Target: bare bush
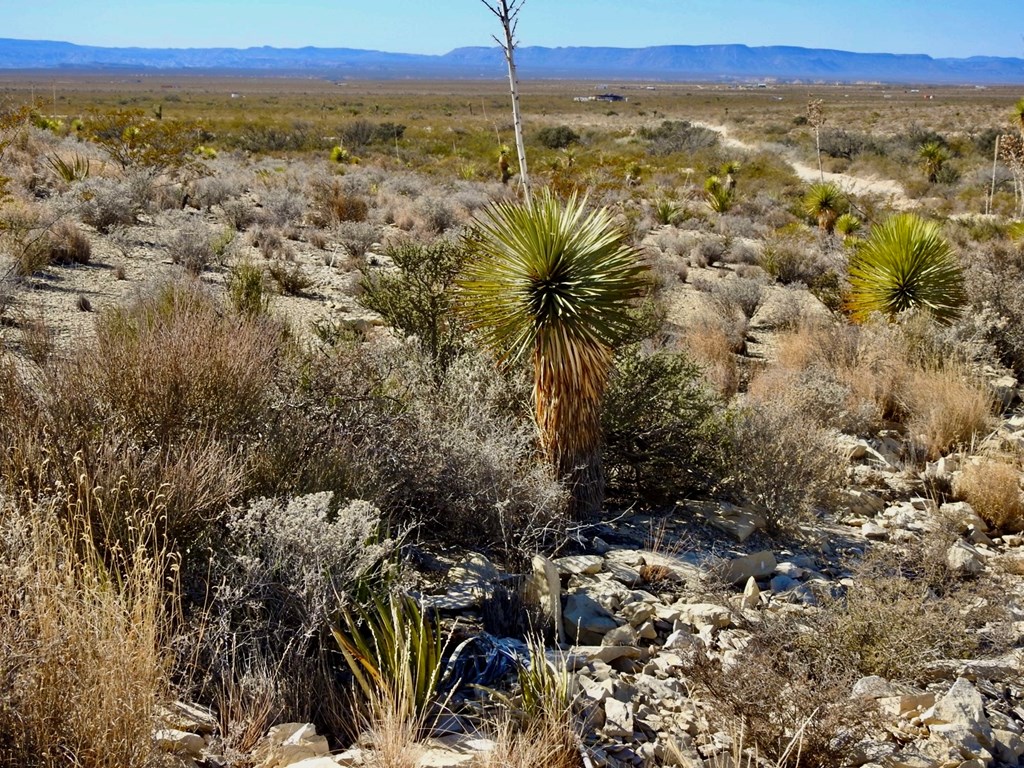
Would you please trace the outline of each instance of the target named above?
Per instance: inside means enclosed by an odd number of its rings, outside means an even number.
[[[834,435],[820,427],[804,413],[779,403],[755,405],[737,409],[730,416],[726,452],[733,491],[763,510],[771,527],[776,530],[798,530],[800,526],[814,519],[819,511],[833,508],[845,477],[845,465],[834,448]]]
[[[206,270],[214,259],[214,246],[212,232],[203,224],[189,224],[177,230],[168,245],[172,262],[181,265],[190,274],[197,275]]]
[[[112,227],[119,225],[134,225],[139,211],[143,209],[147,198],[141,196],[148,193],[139,190],[139,184],[133,184],[128,181],[97,177],[88,179],[76,188],[81,200],[79,215],[83,223],[92,226],[102,233],[108,233]]]
[[[338,502],[329,491],[281,499],[258,499],[227,518],[228,537],[215,562],[208,604],[194,624],[202,629],[179,640],[179,656],[185,664],[193,696],[215,702],[220,713],[228,745],[244,753],[275,722],[314,722],[320,731],[340,738],[350,718],[344,692],[337,685],[329,649],[333,641],[325,636],[325,627],[360,582],[392,556],[397,543],[384,537],[380,511],[364,501]]]

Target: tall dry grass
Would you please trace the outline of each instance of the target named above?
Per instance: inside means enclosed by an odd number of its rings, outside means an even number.
[[[0,511],[0,684],[0,765],[12,767],[74,765],[83,768],[118,768],[151,765],[153,711],[168,693],[168,658],[162,647],[168,627],[166,582],[171,563],[163,552],[152,553],[146,522],[161,513],[127,489],[91,489],[59,502],[6,505]],[[101,507],[138,520],[135,539],[103,551],[92,541],[92,522]]]

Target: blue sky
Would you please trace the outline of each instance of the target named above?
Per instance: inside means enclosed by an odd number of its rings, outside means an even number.
[[[851,0],[827,2],[804,0],[526,0],[518,33],[522,44],[552,46],[595,45],[630,47],[670,44],[744,43],[750,45],[794,45],[868,52],[925,53],[936,56],[990,55],[1024,57],[1024,0]],[[489,45],[497,24],[479,0],[161,0],[0,0],[0,37],[58,40],[107,46],[182,47],[312,46],[361,48],[418,53],[442,53],[459,46]]]

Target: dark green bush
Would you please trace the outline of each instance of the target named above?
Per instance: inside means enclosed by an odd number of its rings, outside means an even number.
[[[447,240],[440,239],[426,244],[410,242],[388,249],[387,254],[397,268],[397,272],[364,266],[361,281],[362,293],[357,300],[361,305],[382,315],[387,323],[407,337],[414,337],[439,371],[444,371],[463,348],[463,332],[452,312],[452,296],[455,279],[465,262],[466,255],[462,246]]]
[[[710,491],[718,474],[718,445],[715,397],[702,381],[700,368],[683,355],[664,352],[647,354],[636,344],[619,352],[606,395],[602,419],[605,441],[603,460],[610,495],[622,499],[641,499],[653,503],[661,503]]]
[[[568,126],[562,125],[560,126],[546,127],[538,131],[536,137],[538,142],[545,147],[549,149],[561,149],[567,147],[572,144],[579,142],[580,136]]]

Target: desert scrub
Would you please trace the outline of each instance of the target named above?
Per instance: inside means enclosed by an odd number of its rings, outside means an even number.
[[[817,425],[808,415],[783,403],[763,403],[735,408],[728,414],[725,443],[725,460],[727,464],[727,483],[733,493],[751,503],[764,512],[770,528],[775,531],[797,531],[821,512],[835,507],[838,490],[845,480],[845,467],[834,447],[834,434]]]
[[[442,374],[464,347],[462,328],[454,314],[452,298],[455,281],[466,260],[466,252],[462,245],[448,240],[439,239],[426,244],[407,242],[388,249],[385,254],[398,270],[364,266],[361,271],[359,304],[380,314],[388,324],[409,338],[414,338]]]
[[[168,245],[172,262],[181,265],[189,274],[198,275],[207,269],[213,261],[214,255],[214,238],[210,230],[203,225],[189,224],[178,230],[173,237]]]
[[[296,296],[304,295],[314,282],[305,272],[297,261],[275,260],[268,265],[267,271],[282,294]]]
[[[268,726],[282,721],[315,722],[321,732],[341,737],[348,715],[342,689],[336,684],[336,663],[324,625],[341,605],[350,606],[353,594],[370,573],[378,574],[392,558],[397,543],[383,535],[381,512],[366,501],[340,501],[330,492],[278,498],[260,498],[227,515],[227,538],[214,554],[211,595],[191,624],[205,628],[179,638],[179,655],[195,698],[218,706],[229,744],[243,750],[250,730],[260,739]],[[258,714],[261,696],[266,720],[254,729],[250,720]]]
[[[661,351],[652,353],[643,350],[640,345],[633,345],[617,353],[602,413],[602,425],[605,442],[602,457],[610,496],[621,499],[641,498],[652,503],[660,503],[710,491],[719,475],[718,458],[719,424],[715,417],[717,400],[702,380],[701,369],[684,355]]]

